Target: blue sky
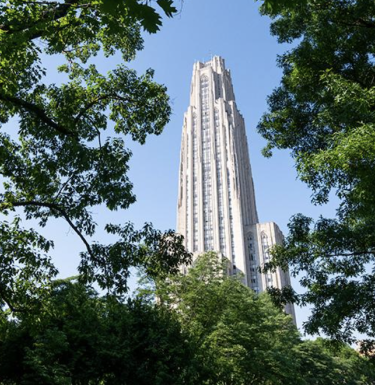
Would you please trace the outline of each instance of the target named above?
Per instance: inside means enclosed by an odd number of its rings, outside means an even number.
[[[207,61],[214,55],[221,55],[226,61],[226,66],[231,70],[237,104],[245,119],[249,144],[258,211],[260,221],[275,221],[286,235],[288,219],[294,214],[300,212],[316,218],[320,215],[334,216],[334,205],[315,207],[310,202],[310,192],[305,185],[298,181],[292,160],[287,151],[276,151],[271,159],[264,158],[260,152],[265,143],[256,130],[257,123],[267,108],[266,98],[279,83],[282,74],[276,65],[276,55],[288,50],[287,46],[279,45],[269,32],[270,19],[258,15],[259,4],[251,0],[238,0],[231,2],[227,0],[185,0],[179,15],[172,19],[166,19],[160,32],[154,35],[144,34],[145,48],[129,66],[142,73],[148,68],[155,68],[155,79],[167,86],[171,100],[173,112],[170,122],[161,136],[149,138],[144,146],[128,142],[133,152],[131,163],[130,177],[138,200],[130,209],[112,213],[100,208],[94,214],[98,224],[132,221],[139,227],[145,222],[152,222],[156,228],[163,229],[175,228],[180,143],[183,114],[188,104],[192,68],[195,61]],[[46,233],[56,240],[55,256],[62,276],[74,275],[78,259],[78,252],[84,248],[65,222],[52,221]],[[121,60],[118,55],[106,61],[99,59],[98,66],[105,70],[115,67]],[[296,309],[298,325],[302,324],[309,312],[305,309]],[[99,231],[97,236],[103,240],[104,234]]]
[[[256,131],[256,127],[262,115],[267,109],[266,98],[279,83],[282,71],[276,66],[276,57],[291,47],[278,44],[275,37],[271,36],[269,30],[270,18],[260,16],[258,11],[259,3],[247,0],[238,0],[231,2],[220,0],[186,0],[179,16],[164,22],[164,26],[158,34],[145,37],[145,48],[134,63],[138,69],[154,68],[156,79],[167,86],[172,101],[173,113],[170,123],[160,137],[152,138],[143,148],[135,145],[132,162],[131,179],[134,183],[138,201],[125,215],[140,224],[146,219],[161,229],[171,228],[175,226],[180,140],[183,115],[188,105],[192,66],[195,61],[205,61],[210,59],[212,55],[220,55],[225,59],[227,68],[231,70],[237,104],[245,119],[246,124],[258,211],[260,221],[275,221],[286,235],[288,219],[294,214],[300,212],[316,218],[320,215],[334,216],[334,205],[315,207],[310,202],[311,191],[298,180],[293,161],[287,151],[276,151],[271,159],[265,158],[260,154],[265,142]],[[296,309],[298,326],[308,317],[308,309]],[[298,288],[298,282],[294,279],[293,285]]]

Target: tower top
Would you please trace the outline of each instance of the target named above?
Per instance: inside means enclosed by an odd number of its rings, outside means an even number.
[[[215,94],[215,99],[224,98],[227,102],[235,100],[232,83],[231,74],[229,70],[225,68],[225,60],[219,56],[213,56],[211,60],[204,62],[199,61],[194,64],[191,88],[191,96],[190,105],[195,106],[200,102],[196,98],[199,93],[201,77],[205,76],[208,78],[213,90]]]
[[[214,71],[218,73],[222,73],[227,72],[229,75],[230,71],[225,69],[225,60],[220,56],[214,55],[210,60],[205,62],[201,62],[199,61],[195,63],[194,68],[195,69],[201,69],[209,67],[213,69]]]

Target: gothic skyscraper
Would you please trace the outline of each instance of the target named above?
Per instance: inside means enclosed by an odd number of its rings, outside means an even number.
[[[190,104],[184,118],[181,148],[177,219],[177,231],[184,236],[187,249],[197,255],[210,250],[218,252],[230,260],[232,274],[240,273],[244,274],[244,283],[259,293],[271,285],[279,288],[290,284],[289,274],[279,269],[274,273],[265,275],[258,272],[258,267],[269,260],[268,248],[273,245],[282,241],[283,236],[276,224],[272,223],[259,224],[244,121],[236,105],[230,72],[226,69],[223,58],[216,56],[204,64],[200,62],[194,64],[190,95]],[[293,306],[287,306],[286,311],[294,316]]]

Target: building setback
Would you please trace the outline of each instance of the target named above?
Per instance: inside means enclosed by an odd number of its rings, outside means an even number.
[[[266,275],[258,273],[258,268],[269,260],[269,247],[282,242],[283,236],[275,222],[259,224],[244,120],[236,105],[230,73],[221,57],[215,56],[211,61],[204,63],[199,62],[194,64],[190,95],[190,104],[184,118],[181,146],[177,219],[177,231],[184,236],[186,248],[193,253],[194,258],[206,251],[215,251],[229,259],[231,274],[243,273],[244,283],[258,293],[264,291],[269,287],[281,288],[290,284],[289,273],[281,270]],[[295,319],[293,305],[287,305],[285,310]]]

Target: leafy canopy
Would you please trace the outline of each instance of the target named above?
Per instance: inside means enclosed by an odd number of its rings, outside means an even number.
[[[78,269],[82,280],[88,282],[97,281],[100,287],[121,295],[126,291],[130,266],[145,266],[149,273],[156,274],[176,270],[180,261],[188,261],[190,257],[183,247],[180,238],[171,231],[164,234],[147,225],[138,231],[129,223],[120,225],[108,223],[104,228],[117,239],[113,244],[106,245],[91,241],[97,226],[92,215],[93,206],[104,205],[109,210],[125,209],[136,200],[127,174],[131,152],[125,145],[125,137],[143,144],[149,134],[159,135],[169,119],[170,109],[165,87],[154,82],[152,69],[140,76],[126,65],[143,46],[141,27],[153,33],[161,26],[161,16],[148,2],[136,1],[103,0],[27,1],[0,1],[0,170],[2,186],[0,190],[0,212],[2,216],[0,236],[2,256],[0,264],[0,306],[5,304],[14,311],[19,311],[34,298],[41,300],[43,291],[48,288],[50,279],[58,273],[49,256],[53,243],[39,235],[36,231],[23,228],[18,215],[21,211],[26,219],[32,219],[44,228],[52,217],[66,221],[81,240],[84,248]],[[95,64],[94,57],[99,54],[107,58],[116,53],[121,54],[123,62],[105,74],[100,72]],[[57,82],[49,82],[44,62],[52,54],[64,63],[58,67]],[[171,0],[158,0],[158,4],[168,17],[176,12]],[[9,215],[16,219],[6,220]]]
[[[160,385],[168,384],[263,385],[341,385],[368,385],[373,384],[374,368],[369,361],[344,344],[333,346],[324,340],[302,341],[290,318],[274,306],[266,295],[257,296],[237,280],[224,274],[226,266],[221,263],[215,254],[208,254],[200,258],[195,266],[189,270],[187,276],[172,276],[166,281],[158,283],[159,302],[149,301],[144,296],[121,302],[112,296],[99,297],[93,288],[76,282],[76,278],[54,281],[49,295],[44,299],[42,311],[37,313],[26,312],[0,322],[0,384],[5,385],[43,384]]]
[[[265,12],[272,15],[277,15],[277,13],[284,9],[292,9],[298,5],[302,3],[306,3],[306,0],[263,0],[262,3],[261,8],[262,12]]]
[[[301,284],[306,290],[304,294],[290,293],[280,293],[287,300],[292,300],[303,305],[313,305],[312,315],[304,326],[308,333],[322,332],[339,339],[352,340],[355,330],[375,338],[375,316],[373,302],[373,295],[375,287],[374,269],[375,233],[375,161],[375,98],[374,56],[375,52],[375,3],[369,0],[310,0],[291,7],[283,7],[275,14],[266,10],[274,19],[270,30],[280,43],[294,43],[293,47],[277,59],[284,73],[280,85],[268,98],[269,110],[259,124],[259,131],[268,142],[264,155],[271,155],[273,148],[290,149],[295,162],[299,176],[313,191],[312,200],[315,205],[328,202],[330,193],[335,193],[340,202],[335,219],[321,218],[315,222],[301,214],[295,215],[289,223],[289,234],[284,247],[277,247],[274,251],[273,265],[290,265],[292,273],[296,276],[302,273]]]
[[[174,310],[179,318],[183,329],[189,332],[191,340],[196,346],[198,360],[203,366],[203,383],[208,384],[275,384],[290,383],[296,367],[293,356],[293,347],[300,339],[290,317],[271,304],[268,296],[258,296],[250,289],[242,284],[238,278],[228,276],[226,260],[222,261],[215,253],[206,253],[197,259],[186,275],[181,274],[172,276],[167,280],[156,282],[156,294],[159,302]]]
[[[207,253],[197,258],[186,275],[180,274],[171,276],[166,280],[158,280],[152,285],[144,286],[139,294],[147,297],[151,293],[157,295],[159,305],[167,307],[179,320],[183,331],[187,333],[191,345],[195,353],[194,361],[200,364],[194,366],[197,377],[195,383],[222,385],[242,385],[246,384],[281,385],[338,385],[343,383],[357,385],[371,384],[374,377],[374,367],[368,360],[343,343],[334,345],[322,340],[303,342],[289,315],[284,314],[281,307],[273,305],[267,293],[258,295],[241,283],[240,277],[227,276],[228,262],[214,253]]]
[[[94,290],[72,281],[55,282],[48,300],[48,309],[38,314],[21,314],[18,319],[9,320],[0,326],[0,383],[9,385],[24,384],[56,385],[61,384],[82,384],[173,385],[194,383],[189,380],[194,373],[194,368],[190,363],[194,354],[192,347],[174,314],[160,307],[136,300],[129,300],[123,304],[108,296],[100,298]]]

